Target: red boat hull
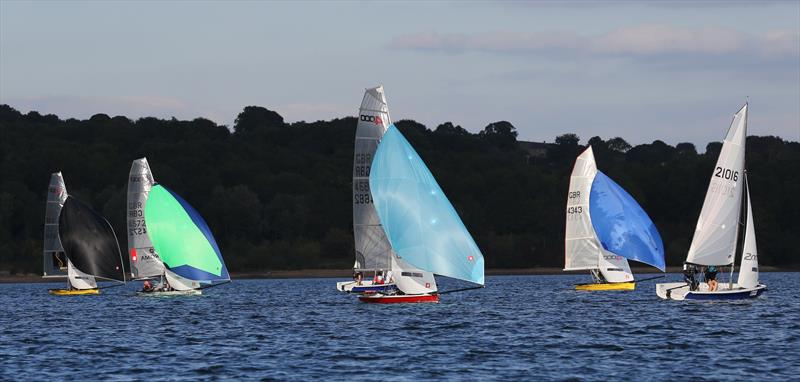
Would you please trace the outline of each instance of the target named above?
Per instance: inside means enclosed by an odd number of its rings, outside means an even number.
[[[359,297],[359,300],[366,303],[378,303],[382,304],[393,303],[438,303],[439,299],[438,294],[433,294],[429,295],[379,295],[363,296]]]

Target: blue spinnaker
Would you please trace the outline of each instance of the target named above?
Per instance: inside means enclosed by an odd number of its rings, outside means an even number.
[[[593,181],[590,196],[590,213],[592,225],[603,247],[608,251],[620,256],[656,267],[663,272],[665,268],[664,250],[662,240],[658,231],[654,224],[634,199],[622,188],[599,170]]]
[[[395,126],[390,125],[378,147],[370,169],[369,182],[374,204],[381,222],[393,248],[402,259],[416,267],[435,274],[459,279],[484,285],[484,260],[482,254],[453,207],[418,154]]]

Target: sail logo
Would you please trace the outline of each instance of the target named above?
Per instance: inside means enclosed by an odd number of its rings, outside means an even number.
[[[55,186],[50,188],[50,192],[60,197],[61,196],[63,192],[63,188],[59,186]]]
[[[377,125],[383,125],[382,117],[378,116],[360,115],[360,120],[366,122],[372,122]]]

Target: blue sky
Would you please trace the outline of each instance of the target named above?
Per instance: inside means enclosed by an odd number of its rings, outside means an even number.
[[[23,111],[36,110],[65,117],[87,118],[98,111],[113,115],[191,118],[201,116],[229,125],[245,105],[260,105],[279,112],[289,121],[326,119],[355,114],[365,87],[384,84],[393,119],[412,118],[432,127],[449,120],[475,133],[492,121],[508,120],[518,128],[521,140],[552,141],[557,134],[574,131],[585,141],[596,135],[606,138],[621,136],[635,144],[661,139],[668,143],[693,142],[702,150],[707,142],[721,140],[734,114],[749,95],[751,109],[749,133],[800,140],[800,1],[732,2],[500,2],[187,2],[23,2],[2,0],[0,4],[0,101]]]

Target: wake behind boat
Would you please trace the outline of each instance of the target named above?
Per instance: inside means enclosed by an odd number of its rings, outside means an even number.
[[[597,169],[592,147],[590,146],[577,158],[571,175],[566,209],[565,252],[565,271],[589,270],[594,282],[575,285],[576,290],[589,291],[634,290],[636,284],[628,262],[629,258],[655,267],[663,272],[665,268],[664,250],[661,238],[654,224],[634,199],[621,187],[603,173]]]
[[[758,270],[758,257],[748,182],[745,170],[745,148],[747,132],[748,105],[746,103],[735,115],[726,136],[710,181],[709,186],[684,266],[684,283],[664,283],[656,285],[656,293],[661,299],[682,300],[726,300],[754,298],[759,296],[767,289],[764,284],[759,283]],[[717,275],[725,274],[718,269],[730,266],[730,278],[727,283],[716,280]],[[737,254],[742,257],[737,282],[733,282],[734,265]],[[703,281],[698,280],[698,272],[705,275]]]
[[[369,183],[378,217],[396,255],[391,257],[391,269],[397,287],[396,291],[361,296],[360,301],[371,303],[404,303],[439,302],[439,296],[434,274],[458,279],[484,286],[484,260],[482,254],[453,207],[429,170],[417,153],[394,125],[390,125],[377,149],[369,177]]]

